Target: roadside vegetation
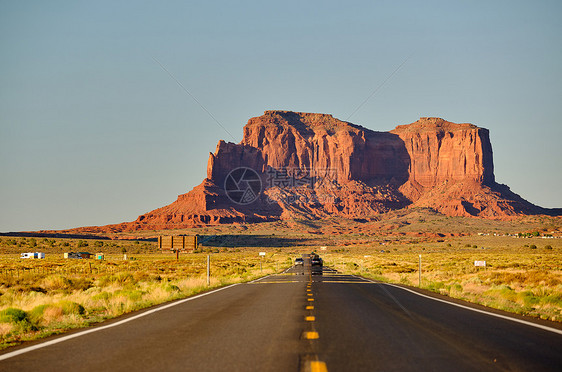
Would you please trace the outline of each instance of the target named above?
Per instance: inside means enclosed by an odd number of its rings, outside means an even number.
[[[47,253],[46,259],[20,259],[18,254],[0,254],[0,348],[11,346],[26,340],[31,340],[62,332],[70,329],[84,327],[114,317],[151,306],[193,295],[213,288],[250,280],[283,270],[291,265],[291,259],[288,254],[272,250],[268,251],[265,257],[259,257],[257,251],[235,249],[219,251],[211,248],[209,253],[181,253],[178,261],[174,255],[157,253],[128,255],[128,260],[123,260],[123,254],[105,254],[105,260],[83,259],[63,259],[61,253]],[[210,255],[210,284],[207,286],[207,255]],[[130,242],[133,252],[137,244]],[[2,248],[8,239],[2,238]]]
[[[483,221],[470,219],[466,222],[476,224],[472,233],[451,232],[458,221],[449,218],[430,215],[435,233],[410,233],[429,222],[414,222],[415,215],[397,216],[393,223],[404,219],[402,227],[387,232],[361,224],[348,225],[348,221],[332,221],[324,224],[334,230],[341,225],[341,232],[327,233],[322,226],[309,226],[303,231],[298,224],[280,223],[214,226],[197,230],[203,243],[196,253],[181,254],[178,261],[172,253],[162,254],[152,239],[158,232],[139,232],[141,240],[78,239],[23,237],[0,237],[0,348],[91,324],[154,305],[186,297],[215,287],[252,280],[260,276],[283,271],[301,254],[317,251],[327,265],[343,273],[350,273],[382,281],[426,289],[444,295],[527,316],[562,322],[562,243],[560,222],[548,218],[543,229],[537,220],[531,227],[513,222],[496,223],[491,230],[486,230]],[[63,259],[63,252],[77,252],[104,253],[106,259]],[[22,252],[46,252],[46,259],[19,259]],[[211,256],[211,280],[207,286],[206,267],[207,254]],[[418,280],[419,254],[422,258],[421,286]],[[474,261],[486,261],[486,267],[475,266]],[[267,255],[262,259],[257,253],[264,251]]]
[[[470,251],[440,252],[436,251],[430,252],[420,250],[416,252],[391,250],[372,252],[355,252],[351,249],[324,255],[325,263],[341,272],[359,275],[377,280],[426,289],[447,296],[522,315],[562,322],[562,253],[560,248],[554,249],[547,246],[540,249],[529,247],[525,254],[502,249],[478,251],[474,248]],[[486,267],[475,266],[475,261],[486,261]],[[419,257],[421,253],[421,284],[419,280]]]

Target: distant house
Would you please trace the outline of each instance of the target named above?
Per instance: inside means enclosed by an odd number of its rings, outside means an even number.
[[[21,253],[20,259],[44,259],[45,257],[45,253],[41,252],[27,252],[25,253]]]
[[[67,252],[65,253],[64,254],[64,258],[71,259],[89,259],[94,254],[87,252]]]

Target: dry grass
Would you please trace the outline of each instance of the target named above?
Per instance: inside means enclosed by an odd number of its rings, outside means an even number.
[[[492,221],[452,218],[415,210],[382,216],[380,221],[364,224],[353,223],[348,220],[292,221],[250,225],[219,226],[175,232],[217,235],[204,247],[205,253],[183,254],[177,262],[173,256],[156,253],[155,243],[127,241],[0,237],[0,347],[90,324],[159,303],[185,297],[212,288],[231,283],[251,280],[259,276],[281,271],[290,264],[289,259],[322,246],[328,246],[327,251],[319,251],[327,264],[343,272],[357,274],[380,280],[418,287],[418,254],[422,255],[422,287],[449,296],[521,314],[562,322],[562,239],[545,239],[540,236],[515,238],[514,233],[536,231],[543,235],[562,236],[562,218],[528,218],[522,221]],[[105,252],[107,260],[63,260],[62,252],[71,251]],[[42,251],[47,253],[46,260],[20,260],[19,252]],[[212,253],[211,286],[206,283],[206,253]],[[137,233],[147,239],[159,234],[154,230]],[[258,251],[268,252],[261,271]],[[487,268],[474,267],[474,260],[486,260]],[[123,249],[136,260],[123,261]],[[386,226],[397,226],[389,231]],[[476,234],[488,231],[489,235]]]
[[[562,255],[559,248],[549,252],[523,254],[503,249],[465,252],[459,251],[446,253],[442,252],[408,252],[382,253],[378,251],[367,252],[364,248],[361,253],[350,250],[343,253],[332,253],[325,255],[326,263],[343,272],[351,273],[383,281],[419,287],[419,254],[422,254],[422,276],[421,287],[442,294],[510,312],[562,322]],[[474,267],[475,260],[486,261],[486,267]]]
[[[206,267],[207,254],[183,254],[177,262],[171,255],[158,254],[139,256],[133,261],[122,261],[122,255],[110,256],[106,261],[82,260],[66,260],[58,258],[48,258],[44,260],[21,260],[16,256],[0,258],[0,289],[0,347],[7,347],[20,342],[87,325],[161,303],[185,297],[213,288],[233,283],[246,281],[282,270],[291,265],[290,257],[286,253],[269,252],[265,258],[259,258],[256,252],[244,252],[211,254],[211,283],[207,286]],[[21,315],[17,318],[2,315],[11,311]]]

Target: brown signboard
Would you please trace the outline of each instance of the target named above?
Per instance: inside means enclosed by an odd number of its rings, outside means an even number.
[[[197,249],[198,245],[197,235],[192,236],[158,236],[158,246],[160,250],[165,251],[192,251]]]

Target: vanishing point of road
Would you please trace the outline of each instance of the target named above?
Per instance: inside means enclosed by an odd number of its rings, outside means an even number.
[[[270,276],[248,283],[234,285],[146,310],[92,327],[11,348],[0,353],[0,371],[309,371],[488,371],[504,370],[527,371],[560,371],[562,367],[562,330],[558,325],[545,323],[532,323],[497,312],[491,313],[482,309],[421,294],[412,290],[348,275],[341,275],[325,267],[322,275],[303,274],[301,269],[292,268],[283,274]]]

